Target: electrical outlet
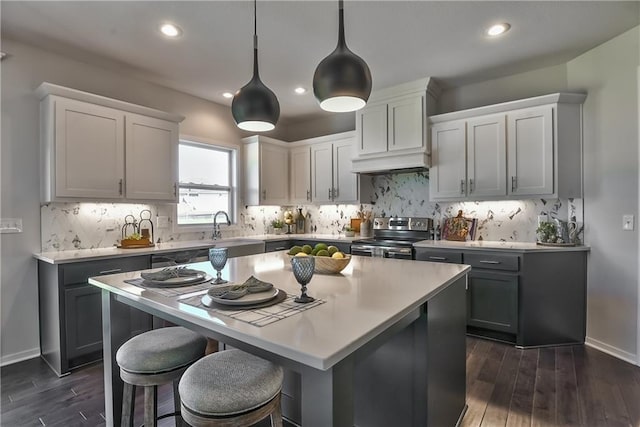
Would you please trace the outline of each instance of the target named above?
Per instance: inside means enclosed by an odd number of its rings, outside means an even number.
[[[634,215],[623,215],[623,230],[630,231],[634,230]]]
[[[169,218],[168,216],[157,216],[156,218],[157,228],[160,229],[165,229],[169,228],[170,225]]]
[[[0,233],[22,233],[23,229],[22,218],[0,218]]]

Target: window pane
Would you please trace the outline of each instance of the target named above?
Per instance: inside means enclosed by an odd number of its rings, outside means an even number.
[[[213,185],[226,186],[230,186],[230,153],[229,151],[191,145],[180,144],[179,149],[179,179],[180,183],[187,183]]]
[[[177,207],[178,225],[201,224],[213,224],[213,214],[218,211],[222,210],[228,212],[230,204],[229,193],[225,191],[180,188],[180,202]]]

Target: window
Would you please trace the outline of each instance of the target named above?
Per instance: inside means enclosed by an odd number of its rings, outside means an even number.
[[[234,219],[236,187],[235,183],[236,157],[236,149],[232,148],[181,140],[179,146],[179,202],[177,206],[177,225],[194,227],[198,225],[213,225],[213,214],[221,210],[227,212],[230,218]]]

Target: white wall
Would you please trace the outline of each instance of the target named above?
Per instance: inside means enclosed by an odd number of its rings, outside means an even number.
[[[638,219],[638,90],[637,69],[639,62],[639,29],[637,27],[567,63],[568,90],[588,91],[588,96],[584,104],[584,184],[585,242],[592,247],[588,270],[587,334],[590,342],[596,346],[629,360],[637,361],[638,313],[638,227],[633,231],[622,231],[622,214],[633,214]]]
[[[2,61],[1,90],[2,99],[1,192],[0,216],[5,217],[19,217],[23,219],[24,232],[20,234],[2,234],[0,244],[1,269],[0,274],[1,326],[0,354],[2,364],[39,355],[38,299],[36,262],[30,255],[40,250],[39,161],[39,101],[33,92],[40,83],[46,81],[187,116],[181,127],[182,133],[200,137],[237,143],[242,136],[233,121],[229,108],[153,84],[131,78],[126,75],[109,71],[3,38],[1,49],[11,55]]]

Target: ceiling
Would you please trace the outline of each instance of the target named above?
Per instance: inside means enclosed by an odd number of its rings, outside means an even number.
[[[444,86],[455,86],[563,63],[637,25],[640,20],[640,2],[594,1],[560,1],[546,2],[524,1],[353,1],[345,1],[345,32],[348,46],[368,62],[373,78],[374,90],[429,76],[437,78]],[[235,92],[251,78],[253,15],[253,2],[237,1],[127,1],[123,2],[83,1],[4,1],[0,3],[2,36],[32,44],[87,62],[113,69],[221,104],[230,105],[231,101],[222,97],[223,91]],[[292,119],[323,114],[312,94],[312,76],[319,61],[333,50],[337,41],[337,1],[274,1],[260,0],[257,5],[260,73],[263,81],[276,93],[281,105],[282,117]],[[173,22],[184,30],[182,38],[171,40],[160,35],[158,28],[163,21]],[[483,33],[489,24],[508,21],[513,28],[501,38],[489,38]],[[300,85],[310,90],[304,95],[296,95],[292,89]]]

